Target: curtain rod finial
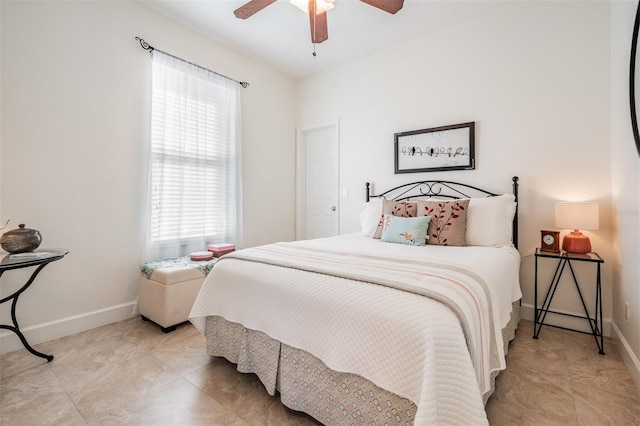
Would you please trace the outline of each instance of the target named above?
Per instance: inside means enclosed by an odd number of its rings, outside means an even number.
[[[142,48],[146,50],[153,51],[154,49],[155,48],[150,45],[143,39],[137,36],[135,38],[140,44]]]

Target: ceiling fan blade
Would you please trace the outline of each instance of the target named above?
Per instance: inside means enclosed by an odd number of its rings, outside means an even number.
[[[310,26],[312,43],[321,43],[328,39],[328,34],[327,19],[326,12],[315,14],[316,6],[316,0],[309,0],[309,10]]]
[[[250,1],[234,11],[235,16],[240,19],[246,19],[250,17],[264,8],[275,2],[277,0],[250,0]]]
[[[404,0],[360,0],[367,4],[389,13],[394,14],[402,9]]]

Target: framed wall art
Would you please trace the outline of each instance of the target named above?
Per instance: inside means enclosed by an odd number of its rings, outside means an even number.
[[[394,158],[395,164],[395,174],[452,170],[470,170],[475,169],[475,134],[475,122],[464,123],[419,130],[398,133],[394,134],[395,146]]]

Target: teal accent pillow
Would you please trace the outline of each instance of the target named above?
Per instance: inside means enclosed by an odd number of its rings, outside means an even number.
[[[381,240],[387,242],[421,246],[426,245],[427,239],[427,230],[432,216],[408,217],[402,217],[385,214],[383,221]]]

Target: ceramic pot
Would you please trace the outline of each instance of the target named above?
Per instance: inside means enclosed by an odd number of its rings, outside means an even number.
[[[10,253],[20,253],[32,251],[38,248],[41,243],[42,239],[40,232],[33,229],[25,228],[25,224],[19,224],[19,228],[4,233],[0,239],[0,245],[2,249]]]

